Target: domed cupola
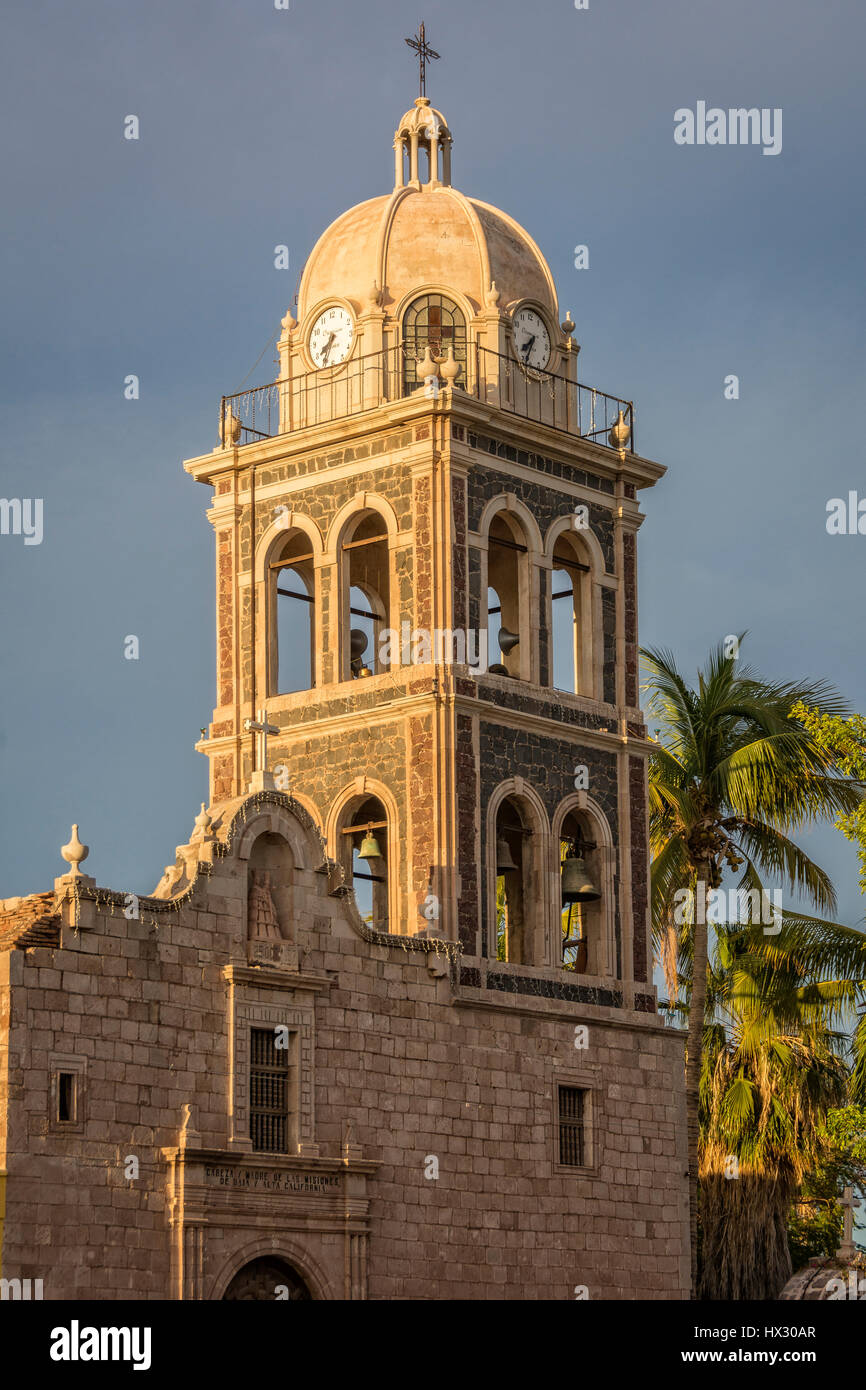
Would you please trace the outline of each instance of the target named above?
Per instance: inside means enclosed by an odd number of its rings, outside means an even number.
[[[392,190],[348,209],[323,232],[308,258],[299,281],[296,310],[285,315],[279,346],[282,379],[306,382],[284,390],[280,419],[295,424],[331,411],[332,377],[345,379],[335,409],[364,407],[389,390],[394,379],[404,394],[416,389],[422,362],[457,363],[447,369],[459,389],[497,391],[500,376],[508,391],[512,366],[576,382],[577,345],[570,316],[562,324],[553,275],[538,245],[516,219],[452,186],[452,131],[442,111],[433,106],[424,91],[422,70],[421,93],[398,121],[394,135],[394,184]],[[317,386],[311,377],[322,370],[328,373]]]
[[[340,300],[353,315],[364,316],[371,308],[400,316],[409,298],[424,285],[455,295],[466,318],[491,312],[506,314],[527,301],[547,317],[552,338],[558,335],[557,296],[553,276],[541,251],[525,229],[510,215],[451,186],[451,131],[443,114],[421,95],[401,119],[394,134],[395,184],[393,191],[349,208],[325,230],[307,260],[299,285],[297,319],[302,324],[321,305]]]
[[[426,96],[416,98],[413,108],[403,116],[397,127],[394,140],[395,160],[395,190],[407,185],[413,188],[451,186],[451,152],[452,136],[442,113],[432,106]],[[424,173],[428,174],[426,180],[421,177]]]

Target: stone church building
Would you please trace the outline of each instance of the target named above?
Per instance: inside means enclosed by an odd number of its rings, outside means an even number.
[[[663,1026],[652,985],[648,915],[647,738],[638,696],[636,554],[640,489],[652,486],[664,469],[636,453],[632,405],[578,383],[575,322],[561,319],[552,273],[534,241],[512,217],[456,190],[451,181],[451,132],[443,115],[420,96],[395,131],[393,191],[350,208],[325,231],[306,263],[295,304],[282,321],[277,381],[221,401],[218,446],[184,466],[208,491],[216,561],[217,694],[213,719],[197,747],[210,761],[209,801],[150,898],[96,887],[76,827],[53,891],[0,902],[0,1198],[2,1278],[42,1282],[45,1299],[664,1299],[687,1297],[689,1262],[682,1035]]]

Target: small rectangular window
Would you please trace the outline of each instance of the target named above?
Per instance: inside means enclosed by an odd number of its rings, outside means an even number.
[[[259,1029],[253,1028],[250,1037],[250,1133],[254,1151],[284,1153],[289,1151],[289,1132],[291,1113],[291,1078],[290,1047],[277,1047],[278,1035],[274,1029]],[[286,1036],[280,1029],[281,1037]]]
[[[558,1106],[559,1144],[559,1163],[564,1166],[583,1167],[586,1163],[586,1138],[585,1133],[586,1091],[580,1088],[560,1085]]]
[[[59,1072],[57,1079],[57,1118],[59,1122],[68,1123],[76,1121],[76,1086],[77,1078],[74,1073],[66,1072]]]

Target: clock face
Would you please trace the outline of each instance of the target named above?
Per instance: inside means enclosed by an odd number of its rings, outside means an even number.
[[[309,340],[309,349],[311,357],[316,366],[321,368],[338,364],[346,359],[351,349],[354,335],[354,325],[350,314],[342,306],[334,306],[324,310],[314,323]]]
[[[541,317],[533,309],[521,308],[514,314],[512,322],[512,332],[514,349],[519,361],[526,365],[540,370],[546,367],[550,359],[551,344],[549,334]]]

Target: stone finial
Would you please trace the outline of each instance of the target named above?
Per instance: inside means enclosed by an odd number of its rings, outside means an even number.
[[[190,1103],[186,1102],[183,1106],[183,1117],[179,1135],[179,1147],[183,1149],[199,1147],[201,1143],[201,1137],[198,1131],[192,1125],[192,1108]]]
[[[374,280],[368,294],[369,309],[374,310],[379,308],[381,303],[382,293],[377,281]]]
[[[574,333],[576,326],[571,316],[570,310],[568,310],[565,319],[560,326],[563,333],[570,338],[573,333]]]
[[[231,410],[227,410],[225,415],[220,422],[220,439],[224,447],[237,444],[240,438],[242,426],[241,421]]]
[[[288,309],[281,321],[281,325],[286,335],[291,334],[297,325],[297,321],[292,314],[291,309]]]
[[[70,841],[60,849],[63,859],[72,866],[67,878],[74,878],[83,877],[79,865],[89,856],[89,847],[81,843],[78,833],[79,827],[76,822],[72,827],[72,831]]]
[[[191,838],[194,840],[208,840],[212,838],[212,820],[206,808],[205,803],[201,803],[201,809],[199,814],[194,821],[194,830]]]
[[[485,301],[488,307],[492,309],[498,305],[500,300],[500,293],[497,289],[495,280],[491,280],[490,287],[485,294]]]
[[[611,429],[608,436],[609,441],[612,447],[622,453],[624,452],[629,440],[631,433],[630,426],[625,422],[624,413],[621,409],[618,414],[617,420]]]
[[[425,382],[432,377],[438,377],[439,373],[438,362],[432,355],[429,342],[425,349],[425,354],[423,358],[418,364],[418,370],[419,378]]]
[[[441,364],[441,375],[445,382],[446,387],[453,387],[461,369],[461,364],[454,359],[453,344],[449,344],[447,359]]]

